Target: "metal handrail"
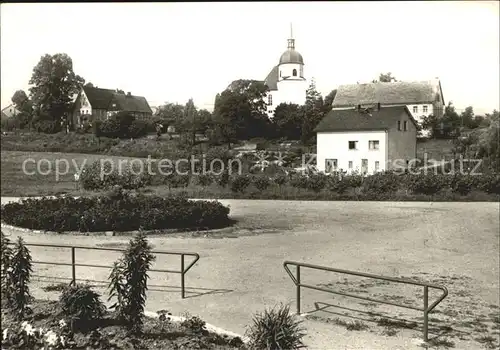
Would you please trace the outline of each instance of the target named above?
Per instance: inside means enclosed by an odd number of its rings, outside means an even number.
[[[424,324],[423,333],[424,341],[428,342],[428,315],[448,294],[447,288],[443,286],[424,282],[418,282],[413,280],[377,275],[340,269],[333,268],[310,264],[291,261],[285,261],[283,264],[284,268],[296,286],[297,304],[297,314],[300,314],[300,300],[301,296],[300,291],[301,287],[359,299],[374,302],[391,305],[424,312]],[[347,293],[340,292],[325,288],[301,283],[300,270],[301,267],[309,268],[319,270],[339,273],[387,281],[406,284],[416,285],[424,287],[424,304],[423,308],[420,308],[396,303],[383,300],[375,299]],[[429,306],[428,293],[429,288],[439,289],[443,292],[440,297]],[[291,265],[296,266],[296,278],[292,273],[288,266]]]
[[[123,252],[126,249],[100,247],[82,246],[69,245],[59,244],[25,243],[26,246],[41,247],[64,248],[71,249],[71,263],[59,262],[33,261],[34,264],[56,265],[63,266],[72,266],[72,279],[71,284],[76,284],[76,266],[84,267],[105,268],[110,269],[114,266],[104,265],[84,264],[76,263],[76,250],[80,249]],[[199,253],[189,252],[179,252],[171,251],[153,250],[152,254],[174,255],[181,256],[181,266],[180,270],[154,269],[148,270],[152,272],[176,273],[181,275],[181,296],[183,300],[185,297],[185,275],[194,265],[200,258]],[[186,268],[185,266],[185,256],[191,256],[195,258]]]

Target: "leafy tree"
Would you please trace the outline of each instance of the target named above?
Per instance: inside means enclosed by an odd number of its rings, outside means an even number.
[[[159,118],[176,127],[177,128],[182,128],[182,125],[185,114],[185,106],[180,104],[174,103],[170,103],[166,102],[165,104],[159,107],[157,114]]]
[[[16,317],[20,320],[24,318],[29,310],[30,310],[29,305],[33,299],[29,290],[29,286],[32,270],[32,258],[29,250],[26,246],[22,237],[18,237],[13,249],[10,261],[10,266],[8,270],[5,283],[8,290],[7,295],[9,296],[8,305],[15,313]]]
[[[268,89],[262,82],[250,80],[237,80],[230,85],[226,90],[216,97],[216,103],[214,107],[213,119],[216,130],[216,134],[225,143],[230,147],[231,143],[239,139],[247,139],[257,137],[267,136],[270,129],[270,123],[266,111],[267,107],[264,99],[267,93]]]
[[[306,98],[304,118],[302,126],[302,133],[301,138],[303,143],[308,143],[314,134],[314,129],[324,116],[324,106],[323,99],[320,93],[317,91],[316,86],[314,78],[306,92]]]
[[[390,72],[386,73],[380,73],[379,77],[379,81],[375,80],[371,81],[374,83],[381,82],[397,82],[396,78],[392,76],[392,73]]]
[[[94,86],[91,82],[87,82],[84,86],[85,87],[89,87],[93,88]]]
[[[297,140],[300,139],[301,135],[303,121],[304,109],[303,107],[295,104],[282,103],[275,108],[273,122],[275,126],[278,136],[293,140]]]
[[[190,134],[190,142],[191,146],[194,146],[196,142],[196,132],[201,128],[200,123],[198,116],[198,111],[191,97],[186,104],[184,110],[185,115],[183,120],[181,129],[182,131]]]
[[[461,124],[461,118],[453,105],[450,101],[449,104],[445,107],[445,111],[442,117],[438,118],[437,116],[431,115],[423,118],[422,128],[429,130],[432,138],[447,138],[454,137],[458,135]]]
[[[37,119],[57,122],[68,117],[72,103],[72,98],[79,90],[84,83],[84,79],[74,73],[72,60],[67,54],[61,53],[51,55],[47,54],[42,56],[38,64],[34,67],[32,76],[29,83],[33,85],[30,89],[30,95],[36,114]]]
[[[489,124],[488,128],[481,130],[478,136],[478,151],[477,156],[482,157],[488,161],[491,168],[498,172],[500,171],[500,114],[496,109],[490,114],[486,114],[485,118]]]
[[[325,96],[324,101],[324,111],[325,115],[331,111],[332,109],[333,102],[337,93],[337,89],[333,89],[329,94]]]
[[[25,91],[21,90],[17,90],[12,97],[11,101],[12,101],[15,107],[19,112],[19,113],[16,117],[19,122],[19,128],[23,129],[27,126],[31,127],[31,123],[33,115],[33,105]]]

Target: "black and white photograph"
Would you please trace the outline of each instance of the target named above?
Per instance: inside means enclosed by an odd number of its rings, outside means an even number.
[[[500,349],[500,1],[250,1],[236,2],[4,2],[0,5],[1,135],[1,349],[216,350],[339,350]]]

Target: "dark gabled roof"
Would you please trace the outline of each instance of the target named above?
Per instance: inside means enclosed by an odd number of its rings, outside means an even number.
[[[149,113],[152,114],[152,111],[147,101],[144,97],[135,96],[131,95],[127,95],[119,93],[115,93],[111,102],[112,104],[116,104],[116,106],[111,108],[114,110],[133,112]]]
[[[115,90],[105,89],[93,87],[84,86],[83,89],[87,97],[89,102],[93,109],[108,109],[111,101],[116,91]]]
[[[356,84],[342,85],[338,87],[336,96],[333,102],[333,107],[348,107],[367,104],[372,104],[381,103],[382,105],[393,104],[408,104],[431,103],[435,102],[438,94],[444,104],[444,101],[439,80],[429,80],[431,81],[411,82],[384,82],[361,84]]]
[[[276,66],[272,68],[272,69],[264,81],[264,82],[268,87],[270,91],[274,91],[278,90],[277,86],[278,78],[278,66]]]
[[[153,113],[146,99],[140,96],[126,95],[125,94],[116,92],[115,90],[84,86],[83,89],[87,97],[89,102],[93,109],[117,110],[134,112]]]
[[[370,110],[366,112],[363,110],[359,111],[356,109],[333,110],[324,117],[313,131],[318,132],[341,131],[354,131],[377,130],[386,130],[394,126],[400,118],[402,113],[406,113],[412,122],[416,124],[406,106],[398,106],[394,107],[383,107],[379,110]]]

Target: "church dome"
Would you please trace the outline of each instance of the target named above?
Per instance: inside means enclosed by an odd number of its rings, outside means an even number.
[[[294,49],[290,49],[290,48],[284,52],[281,56],[279,62],[280,66],[282,64],[293,63],[304,64],[302,55],[297,51]]]

